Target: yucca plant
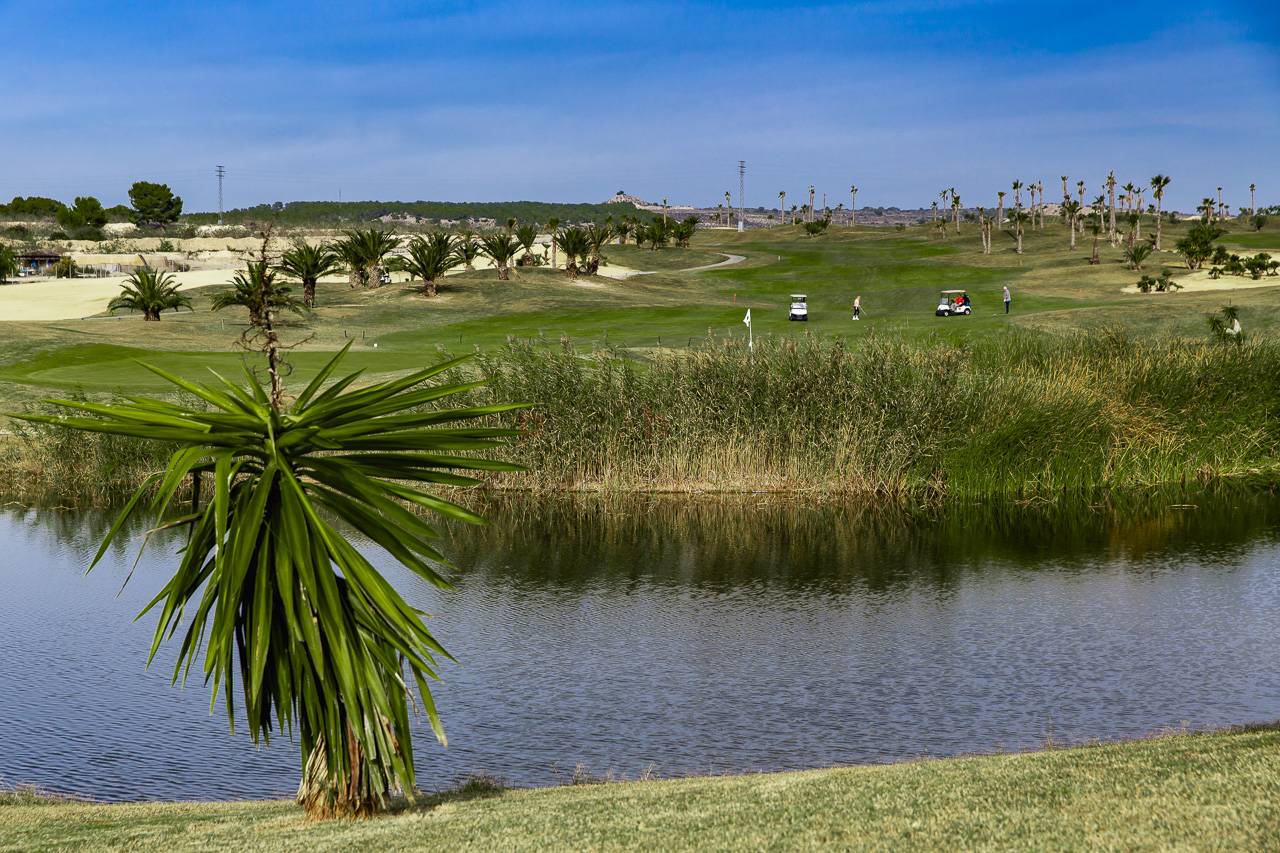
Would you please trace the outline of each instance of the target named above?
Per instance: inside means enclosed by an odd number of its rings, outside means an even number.
[[[308,307],[314,307],[317,284],[321,277],[332,274],[342,266],[342,259],[326,245],[311,245],[299,237],[292,245],[290,249],[284,252],[276,268],[287,277],[298,280],[302,284],[303,292],[303,303]]]
[[[230,282],[231,288],[218,293],[212,298],[211,310],[221,310],[232,307],[242,307],[247,310],[250,325],[254,327],[261,326],[267,311],[291,311],[300,315],[305,313],[305,306],[293,296],[288,284],[277,281],[277,272],[265,261],[248,261],[245,272],[237,272]]]
[[[411,277],[423,281],[423,295],[430,297],[436,296],[438,292],[437,279],[463,261],[457,250],[454,238],[446,232],[438,231],[429,234],[425,237],[415,237],[408,246],[408,256],[400,259],[398,263],[399,268],[409,273]]]
[[[427,582],[444,587],[443,559],[432,544],[439,534],[418,509],[477,524],[482,519],[423,487],[477,483],[455,470],[510,471],[517,467],[474,454],[499,446],[511,430],[458,427],[456,423],[509,411],[520,406],[441,407],[441,402],[481,383],[433,384],[429,381],[458,365],[457,358],[403,377],[356,388],[359,371],[330,382],[346,349],[336,355],[289,405],[264,385],[247,369],[244,386],[217,377],[217,382],[195,383],[151,366],[150,370],[201,402],[197,406],[140,398],[114,406],[75,400],[50,401],[75,413],[68,415],[15,414],[17,418],[92,432],[177,443],[165,470],[148,477],[115,520],[93,561],[95,566],[134,515],[147,514],[153,529],[185,529],[177,570],[144,612],[160,609],[150,659],[163,641],[181,636],[173,682],[201,672],[215,702],[220,694],[233,732],[238,695],[252,741],[267,742],[274,733],[297,734],[303,769],[297,800],[313,817],[366,816],[384,807],[396,789],[412,797],[415,780],[409,710],[411,678],[431,726],[442,743],[446,739],[428,686],[445,651],[409,604],[339,530],[355,529]],[[175,495],[188,479],[192,484],[190,504]]]
[[[589,251],[584,260],[585,271],[589,274],[597,274],[602,258],[601,253],[603,245],[613,237],[613,227],[611,223],[600,225],[590,224],[585,230]]]
[[[480,239],[482,246],[482,253],[493,261],[500,280],[509,280],[509,267],[511,260],[519,250],[520,246],[519,240],[506,232],[483,235]]]
[[[191,308],[191,299],[178,290],[178,283],[171,274],[147,266],[134,271],[121,286],[122,292],[108,303],[108,311],[113,312],[123,309],[141,312],[145,321],[159,321],[161,312],[165,310],[177,310],[182,307]]]

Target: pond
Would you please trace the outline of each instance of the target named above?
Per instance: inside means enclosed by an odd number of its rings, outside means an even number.
[[[1260,494],[1149,496],[1065,506],[963,506],[910,511],[835,505],[797,508],[775,499],[501,501],[490,507],[492,526],[451,530],[448,549],[459,567],[454,590],[437,590],[398,570],[387,570],[410,602],[433,614],[433,630],[460,662],[446,666],[437,696],[451,746],[440,749],[422,722],[416,743],[421,786],[440,789],[467,773],[490,773],[518,786],[564,783],[580,765],[589,775],[622,778],[786,769],[899,760],[1143,735],[1165,728],[1215,726],[1280,718],[1280,498]],[[164,583],[173,542],[149,550],[124,588],[134,554],[116,550],[87,578],[85,568],[110,518],[98,512],[12,508],[0,514],[0,781],[107,799],[290,797],[296,784],[300,757],[286,737],[256,750],[242,732],[233,737],[197,676],[184,688],[170,686],[172,650],[164,647],[151,669],[144,667],[155,617],[133,618]]]

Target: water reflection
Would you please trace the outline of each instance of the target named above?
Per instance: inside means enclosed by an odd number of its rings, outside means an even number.
[[[1280,623],[1280,500],[1260,493],[1127,496],[1038,506],[955,506],[915,509],[836,505],[797,508],[772,497],[725,500],[486,498],[491,527],[450,529],[449,550],[458,566],[456,589],[440,592],[389,566],[388,572],[412,602],[435,616],[433,629],[459,659],[438,696],[452,747],[441,752],[421,726],[418,757],[424,785],[439,785],[465,772],[489,771],[522,785],[563,781],[580,761],[594,772],[636,776],[651,764],[660,775],[785,768],[1032,746],[1044,740],[1139,735],[1165,725],[1212,725],[1280,717],[1280,668],[1270,651]],[[0,625],[8,639],[0,667],[0,779],[110,798],[287,796],[296,782],[299,758],[287,740],[256,752],[243,737],[231,738],[202,686],[170,688],[167,649],[150,672],[142,668],[154,620],[130,621],[164,581],[174,561],[160,546],[142,560],[130,585],[119,591],[135,554],[118,549],[87,579],[82,573],[112,517],[109,513],[10,508],[0,514]]]

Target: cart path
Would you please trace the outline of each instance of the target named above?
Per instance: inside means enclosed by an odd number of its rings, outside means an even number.
[[[704,271],[733,265],[741,262],[746,259],[746,256],[720,252],[715,252],[724,256],[725,260],[719,262],[687,268],[665,271],[630,271],[621,277],[625,279],[638,276],[658,274],[662,272],[671,273],[683,273]]]
[[[742,262],[746,256],[720,252],[726,259],[720,262],[678,270],[678,272],[693,272],[709,270],[733,265]]]

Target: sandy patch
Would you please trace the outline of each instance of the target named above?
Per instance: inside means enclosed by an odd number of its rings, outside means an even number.
[[[1202,269],[1174,277],[1173,282],[1179,285],[1181,289],[1173,292],[1199,292],[1250,289],[1280,286],[1280,276],[1266,276],[1257,280],[1247,277],[1224,275],[1217,279],[1211,278],[1207,270]],[[1129,294],[1141,293],[1136,284],[1122,288],[1122,292]],[[1151,295],[1158,293],[1153,290]]]
[[[50,279],[0,285],[0,321],[42,321],[76,319],[92,316],[104,312],[110,300],[119,295],[127,276],[113,276],[104,278]],[[234,270],[203,270],[173,274],[181,290],[226,284],[234,274]]]

